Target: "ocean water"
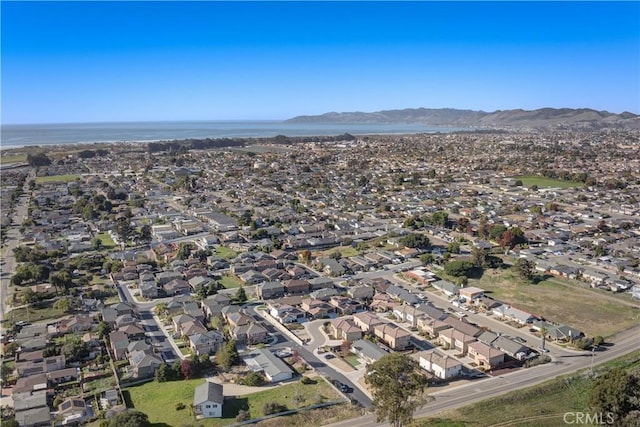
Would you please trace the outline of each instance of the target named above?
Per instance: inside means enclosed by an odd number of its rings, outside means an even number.
[[[160,122],[122,122],[10,125],[2,125],[0,133],[1,148],[8,148],[39,145],[52,145],[104,142],[112,143],[123,142],[145,142],[190,139],[236,137],[246,138],[253,137],[272,137],[277,135],[296,136],[311,136],[336,135],[347,133],[356,135],[449,132],[461,130],[469,130],[469,128],[437,127],[414,124],[334,124],[312,123],[289,123],[281,121],[164,121]]]

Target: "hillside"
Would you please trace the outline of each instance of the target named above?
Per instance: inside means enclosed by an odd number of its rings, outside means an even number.
[[[298,116],[286,121],[292,123],[415,123],[430,126],[464,126],[486,128],[504,128],[553,129],[586,129],[613,128],[640,129],[640,116],[626,112],[619,114],[589,109],[545,108],[534,110],[499,110],[490,112],[444,108],[440,109],[418,108],[416,109],[388,110],[368,113],[364,112],[345,112],[341,113],[331,112],[320,115],[306,116]]]

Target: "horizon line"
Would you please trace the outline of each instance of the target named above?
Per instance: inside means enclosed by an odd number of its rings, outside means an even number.
[[[447,110],[470,111],[489,114],[508,111],[521,111],[530,112],[547,109],[556,110],[588,110],[619,115],[627,113],[640,116],[640,111],[634,112],[626,110],[619,112],[614,112],[607,110],[588,107],[542,107],[531,109],[521,108],[497,109],[490,111],[479,109],[447,107],[407,107],[403,108],[396,108],[382,109],[374,111],[363,111],[359,110],[345,111],[327,111],[323,113],[309,114],[300,114],[286,118],[275,119],[255,118],[229,119],[156,119],[128,120],[124,119],[108,120],[72,121],[48,122],[24,122],[0,123],[0,126],[23,126],[46,125],[85,124],[103,124],[146,123],[161,123],[173,122],[177,123],[192,122],[282,122],[299,117],[307,117],[322,116],[328,114],[351,114],[355,113],[372,114],[387,111],[417,110],[421,109],[430,110]]]

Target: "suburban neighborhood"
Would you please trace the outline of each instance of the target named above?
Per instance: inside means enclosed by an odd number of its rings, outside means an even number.
[[[38,152],[2,151],[2,417],[21,426],[98,425],[130,408],[144,409],[151,420],[161,422],[165,410],[195,424],[216,418],[225,424],[272,417],[276,414],[347,405],[353,410],[341,419],[360,416],[374,406],[366,369],[389,354],[402,353],[416,361],[430,387],[445,389],[534,369],[572,354],[595,358],[612,336],[636,326],[640,318],[640,162],[637,130],[606,130],[595,132],[501,132],[403,135],[257,139],[227,146],[193,149],[173,143],[61,146]],[[152,414],[137,391],[149,384],[188,383],[189,399],[156,406]],[[273,401],[255,410],[251,393],[293,386],[288,405]],[[322,391],[302,392],[322,385]]]

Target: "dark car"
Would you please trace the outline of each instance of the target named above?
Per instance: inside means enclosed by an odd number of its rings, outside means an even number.
[[[336,356],[330,353],[329,353],[324,356],[326,360],[327,359],[334,359],[335,357]]]

